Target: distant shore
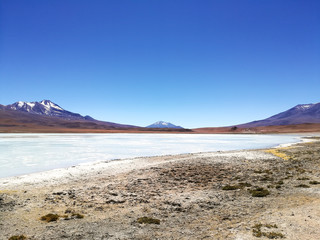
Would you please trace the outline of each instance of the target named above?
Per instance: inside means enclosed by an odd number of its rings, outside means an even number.
[[[318,225],[320,221],[320,177],[319,172],[320,154],[320,142],[309,142],[268,150],[250,150],[204,153],[175,155],[129,159],[69,168],[63,173],[56,170],[45,173],[7,179],[0,179],[0,227],[2,235],[0,239],[23,235],[31,239],[185,239],[260,239],[256,236],[292,239],[318,239],[320,232]],[[39,220],[47,214],[52,214],[58,218],[49,222]]]
[[[320,123],[312,123],[289,125],[274,126],[254,127],[238,127],[234,126],[224,127],[209,127],[189,129],[165,129],[161,128],[155,129],[141,128],[121,129],[117,128],[113,129],[86,128],[76,127],[71,128],[61,127],[50,127],[42,126],[30,123],[26,124],[20,124],[16,123],[12,124],[0,124],[0,133],[164,133],[187,134],[254,134],[260,134],[283,133],[320,133]]]

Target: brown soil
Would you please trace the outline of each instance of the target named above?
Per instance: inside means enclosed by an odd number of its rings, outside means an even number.
[[[192,129],[194,133],[209,133],[213,134],[220,133],[249,133],[247,134],[254,133],[307,133],[320,132],[320,123],[308,123],[304,124],[289,125],[275,126],[269,126],[250,128],[245,128],[223,127],[209,128],[211,127],[205,128],[200,128]]]

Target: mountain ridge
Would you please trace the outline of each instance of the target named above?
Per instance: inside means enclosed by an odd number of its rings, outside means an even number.
[[[66,110],[61,107],[57,104],[49,100],[43,100],[39,102],[35,101],[36,102],[29,102],[19,101],[9,105],[6,105],[5,108],[18,111],[27,112],[33,114],[43,115],[48,116],[52,116],[62,118],[68,120],[96,120],[91,117],[87,115],[88,116],[83,116],[77,113],[74,113]]]
[[[7,105],[0,104],[0,132],[31,132],[35,131],[52,132],[62,131],[60,132],[79,131],[93,132],[100,131],[115,131],[130,132],[134,131],[139,132],[157,132],[161,131],[180,132],[188,132],[217,133],[221,132],[230,133],[239,133],[243,132],[247,133],[278,132],[282,129],[287,132],[293,131],[296,132],[300,129],[303,131],[320,131],[320,103],[308,104],[299,104],[287,110],[274,115],[268,118],[237,125],[226,127],[217,127],[197,128],[190,130],[173,124],[169,122],[159,121],[146,127],[141,127],[96,120],[89,116],[85,116],[65,110],[60,106],[49,100],[43,100],[39,102],[26,102],[20,101]]]
[[[21,128],[23,129],[28,128],[60,128],[75,129],[80,128],[97,130],[124,129],[139,129],[140,127],[136,126],[116,123],[96,120],[89,116],[83,116],[77,113],[75,113],[66,110],[49,100],[43,100],[39,102],[26,102],[20,101],[7,105],[0,105],[0,127]]]
[[[8,133],[19,132],[28,133],[32,132],[55,133],[115,133],[123,133],[128,132],[132,133],[151,132],[157,133],[162,132],[188,132],[192,131],[188,129],[168,128],[146,128],[132,125],[115,123],[111,122],[97,120],[89,116],[83,116],[77,113],[74,113],[66,110],[57,104],[49,100],[43,100],[39,102],[26,102],[20,101],[7,105],[0,105],[0,132],[4,132]]]
[[[287,110],[274,115],[268,118],[260,120],[254,121],[248,123],[237,125],[239,127],[258,127],[262,126],[291,125],[295,124],[316,123],[320,123],[320,101],[319,103],[309,104],[299,104]]]

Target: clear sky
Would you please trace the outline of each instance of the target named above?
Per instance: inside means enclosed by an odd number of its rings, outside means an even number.
[[[0,104],[6,105],[18,101],[40,101],[48,98],[65,109],[102,120],[144,126],[159,120],[168,121],[188,128],[232,125],[265,118],[301,103],[313,103],[320,102],[320,0],[130,0],[0,0]]]

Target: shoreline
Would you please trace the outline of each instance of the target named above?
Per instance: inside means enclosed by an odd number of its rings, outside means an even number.
[[[236,156],[236,155],[253,151],[262,151],[266,149],[244,149],[242,150],[219,151],[190,153],[167,155],[151,156],[128,158],[84,163],[69,167],[64,168],[60,168],[17,176],[8,177],[4,178],[0,178],[0,189],[6,186],[11,187],[19,187],[16,185],[27,184],[55,184],[63,182],[71,181],[76,178],[81,178],[88,174],[92,175],[96,175],[103,171],[108,172],[112,172],[116,174],[123,172],[145,168],[158,164],[157,159],[166,159],[170,158],[175,159],[182,159],[194,156],[211,155],[217,155],[230,154]],[[279,148],[281,144],[274,147],[275,148]],[[298,144],[299,142],[292,144]]]
[[[113,159],[109,160],[101,161],[102,160],[91,162],[78,164],[68,167],[59,168],[42,171],[26,174],[15,176],[0,178],[0,188],[5,186],[9,184],[23,184],[24,182],[31,183],[40,183],[44,181],[47,183],[51,180],[55,182],[59,182],[63,178],[71,180],[72,177],[81,177],[85,173],[90,172],[91,174],[95,174],[101,171],[108,171],[109,168],[117,168],[128,169],[126,168],[134,169],[135,166],[129,165],[132,167],[126,167],[126,164],[137,164],[142,161],[145,162],[150,158],[159,157],[174,157],[178,158],[190,155],[191,154],[202,154],[206,153],[208,154],[212,153],[237,152],[256,150],[264,150],[268,148],[257,148],[255,149],[250,149],[232,150],[220,151],[222,150],[212,151],[191,153],[173,154],[165,155],[147,156],[128,158]],[[309,136],[305,136],[300,136],[298,142],[280,144],[269,148],[279,148],[292,146],[300,143],[307,142],[316,141],[308,138]],[[137,169],[140,166],[136,165]]]
[[[75,239],[91,240],[100,239],[122,240],[127,239],[222,239],[251,240],[277,238],[317,240],[320,233],[318,226],[320,221],[320,177],[319,173],[320,153],[320,141],[308,141],[308,143],[297,143],[290,147],[272,148],[281,153],[278,157],[264,149],[209,152],[137,158],[101,163],[103,168],[99,165],[87,167],[80,171],[72,167],[66,175],[42,173],[40,177],[25,181],[21,178],[4,182],[0,178],[0,228],[2,235],[0,239],[7,240],[14,235],[23,235],[32,240]],[[48,223],[39,219],[46,214],[56,214],[58,219]],[[157,224],[141,223],[145,219],[155,221]],[[259,198],[253,194],[264,194]],[[263,238],[257,238],[260,233]]]

